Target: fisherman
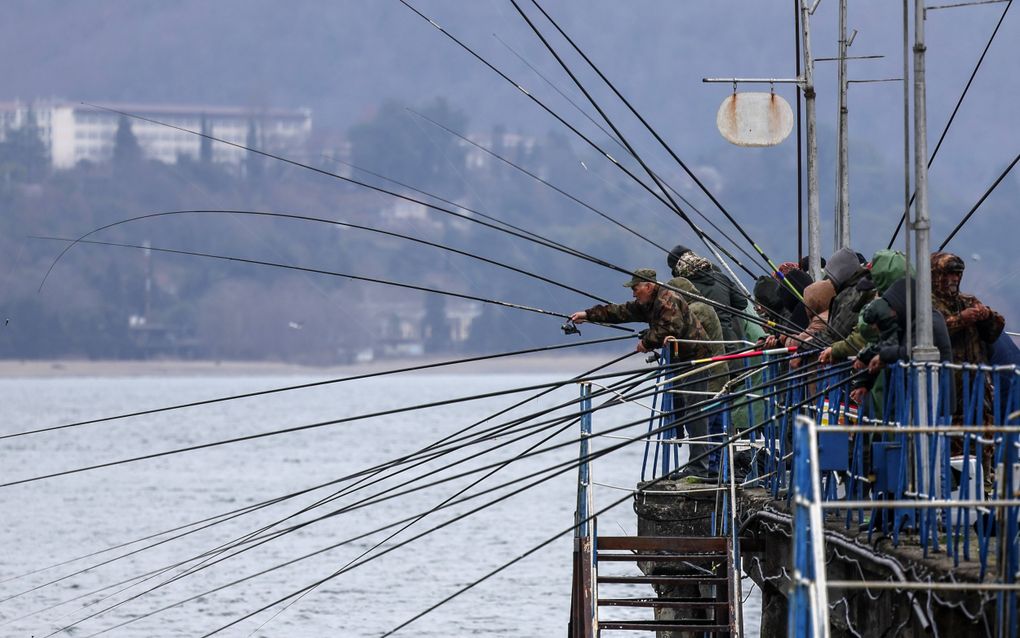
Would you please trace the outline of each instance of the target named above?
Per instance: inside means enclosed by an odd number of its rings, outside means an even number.
[[[711,356],[707,333],[686,302],[675,292],[659,284],[656,279],[657,273],[652,269],[638,269],[624,285],[632,290],[634,300],[624,304],[597,305],[572,314],[570,320],[577,325],[589,321],[611,324],[633,322],[647,322],[649,327],[641,336],[636,347],[637,352],[650,352],[663,346],[669,337],[676,339],[678,347],[678,361],[701,359]],[[705,445],[710,435],[708,417],[687,415],[682,412],[688,403],[695,403],[707,393],[706,371],[700,371],[684,379],[683,388],[691,394],[676,393],[674,404],[677,408],[677,421],[682,421],[689,437]],[[693,482],[710,481],[715,478],[707,456],[693,450],[690,455],[693,460],[676,478]],[[687,396],[699,397],[690,401],[685,400]]]
[[[732,314],[731,310],[740,313],[747,307],[747,300],[739,289],[728,276],[719,270],[706,259],[699,256],[686,246],[676,245],[667,256],[667,263],[674,277],[685,277],[697,288],[698,294],[710,300],[717,313],[723,332],[724,340],[734,342],[743,341],[745,337],[740,318]],[[726,345],[727,352],[732,352],[742,348],[740,343],[731,343]]]
[[[830,305],[827,326],[820,339],[825,343],[829,344],[846,338],[857,323],[859,314],[865,305],[875,297],[874,284],[870,277],[870,272],[862,263],[857,253],[848,248],[842,248],[830,257],[824,270],[826,276],[833,284],[836,294]]]
[[[694,300],[690,300],[688,305],[694,315],[705,330],[708,338],[707,344],[711,357],[725,355],[722,330],[716,311],[708,304]],[[723,373],[727,370],[725,363],[719,363],[711,370],[707,384],[707,391],[717,396],[725,390],[727,378]],[[675,277],[666,283],[667,285],[678,290],[697,294],[697,289],[690,281],[682,277]],[[709,432],[714,435],[721,435],[723,431],[723,414],[718,411],[709,419]],[[709,457],[709,469],[712,474],[717,474],[718,469],[719,451],[714,449]],[[722,439],[717,437],[710,440],[715,443]]]
[[[907,299],[908,291],[905,278],[901,278],[891,284],[881,297],[869,303],[861,314],[861,322],[867,327],[862,331],[865,336],[870,334],[876,337],[875,342],[860,351],[854,365],[857,370],[868,369],[869,375],[855,383],[850,397],[860,406],[878,377],[880,369],[899,360],[909,360],[910,354],[907,350]],[[934,307],[931,312],[934,344],[938,350],[941,361],[951,361],[953,354],[945,317]],[[916,335],[912,335],[912,342],[916,344]],[[912,327],[916,333],[916,321]],[[911,306],[916,307],[916,301]]]
[[[990,361],[991,348],[1004,330],[1005,322],[1003,316],[983,304],[974,296],[960,292],[960,285],[965,265],[963,260],[955,254],[944,252],[936,252],[931,255],[932,297],[933,306],[944,315],[952,344],[953,363],[986,364]],[[954,423],[963,423],[963,406],[962,375],[958,372],[954,375],[956,383],[956,403],[954,409]],[[993,419],[990,379],[986,387],[984,422],[989,424]]]

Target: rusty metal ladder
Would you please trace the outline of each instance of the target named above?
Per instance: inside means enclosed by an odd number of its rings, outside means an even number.
[[[734,636],[736,598],[732,562],[732,540],[724,537],[653,537],[599,536],[595,543],[582,543],[575,547],[574,595],[572,599],[570,634],[571,638],[595,638],[604,630],[644,632],[658,632],[659,637]],[[658,597],[602,597],[603,586],[649,584],[656,590]],[[611,620],[600,617],[604,608],[652,608],[656,618],[640,620]],[[634,562],[641,570],[641,575],[613,576],[598,574],[599,563]]]

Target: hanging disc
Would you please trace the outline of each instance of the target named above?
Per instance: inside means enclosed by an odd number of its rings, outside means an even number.
[[[777,145],[786,139],[792,130],[793,124],[793,115],[789,103],[783,98],[773,93],[748,92],[732,94],[724,100],[717,113],[717,127],[724,138],[735,145],[749,147],[761,147]]]

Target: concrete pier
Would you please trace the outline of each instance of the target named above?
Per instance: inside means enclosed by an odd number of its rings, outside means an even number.
[[[867,531],[845,528],[843,514],[829,513],[825,526],[825,551],[829,581],[879,581],[940,584],[937,589],[913,591],[890,589],[874,590],[829,588],[831,636],[840,637],[993,636],[995,627],[996,597],[995,592],[952,589],[953,583],[979,583],[979,565],[975,559],[955,567],[943,552],[931,552],[926,558],[911,533],[902,534],[896,547],[891,538],[875,533],[869,542]],[[762,489],[742,489],[738,495],[738,519],[740,523],[742,570],[762,591],[761,637],[787,636],[787,598],[793,554],[791,520],[786,500],[774,500]],[[711,534],[711,517],[716,505],[716,493],[702,486],[663,481],[635,497],[634,508],[638,517],[638,535],[686,536]],[[657,596],[698,595],[696,585],[693,592],[657,592]],[[670,632],[660,632],[659,638],[680,638]],[[663,566],[645,565],[646,574]]]

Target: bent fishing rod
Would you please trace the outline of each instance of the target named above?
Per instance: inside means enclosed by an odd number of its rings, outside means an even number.
[[[275,262],[178,249],[115,242],[42,236],[31,236],[36,239],[143,250],[207,258],[231,262],[272,267],[375,283],[471,300],[551,316],[568,319],[570,315],[504,301],[489,299],[477,296],[387,280]],[[775,323],[732,308],[703,296],[678,289],[665,283],[643,278],[686,297],[695,299],[714,307],[724,308],[731,314],[770,327],[796,340],[799,333]],[[597,325],[633,333],[638,332],[633,329],[615,324],[596,323]],[[626,273],[625,269],[612,267]]]
[[[507,352],[481,355],[446,361],[442,361],[386,370],[358,374],[318,381],[214,398],[102,417],[20,432],[0,435],[0,440],[19,437],[117,420],[149,415],[176,410],[291,391],[410,372],[420,371],[508,357],[547,352],[571,348],[602,344],[634,338],[628,335],[618,336],[532,348]]]
[[[524,233],[497,226],[472,216],[462,214],[447,208],[348,177],[265,151],[172,124],[135,114],[103,106],[82,102],[88,106],[133,119],[176,130],[243,150],[346,182],[423,206],[427,208],[512,235],[530,242],[536,243],[624,274],[634,276],[633,272],[609,262],[573,249],[560,247],[553,242],[538,240]],[[762,323],[759,318],[742,312],[739,316],[756,323]],[[705,303],[716,306],[721,304],[705,299]],[[731,314],[738,314],[736,310],[726,307]],[[49,274],[48,272],[40,286],[40,290]],[[64,249],[69,250],[71,245]]]
[[[126,599],[105,608],[76,621],[75,624],[78,624],[113,609],[171,583],[193,574],[200,570],[214,566],[216,564],[237,556],[239,554],[276,539],[286,534],[293,532],[321,519],[317,519],[268,534],[261,537],[252,538],[253,534],[257,534],[262,532],[291,518],[304,511],[302,510],[283,519],[245,536],[240,539],[206,552],[197,556],[179,562],[146,575],[143,575],[146,580],[175,568],[200,559],[206,556],[210,556],[202,564],[189,568],[183,573],[177,574],[170,579],[159,584],[147,590],[131,596],[130,598]],[[259,541],[254,545],[250,545],[247,547],[239,550],[228,556],[218,558],[212,563],[207,562],[210,558],[214,558],[219,554],[239,547],[253,541]],[[534,445],[529,449],[533,449],[562,432],[564,428],[569,427],[573,423],[567,423],[563,428]],[[511,459],[502,461],[496,466],[501,468],[507,466],[516,459]],[[576,417],[572,414],[560,419],[560,423],[566,420],[571,420],[576,421]],[[469,459],[463,459],[448,466],[451,467],[465,462]],[[138,580],[138,577],[134,577],[121,582],[128,583]],[[491,490],[504,489],[505,485],[497,486]],[[106,597],[107,598],[122,592],[123,590]],[[502,444],[496,447],[502,447],[507,444]],[[646,374],[643,370],[640,374]],[[372,496],[377,498],[378,494]]]
[[[397,232],[338,220],[286,212],[233,209],[189,209],[149,213],[119,220],[95,229],[75,239],[75,244],[98,232],[126,224],[157,218],[191,215],[230,215],[275,218],[325,224],[368,232],[421,244],[490,264],[564,289],[603,303],[610,303],[606,299],[556,280],[471,252],[455,248],[444,244]],[[49,269],[50,271],[67,252],[63,250],[54,260]]]
[[[601,70],[545,10],[536,0],[531,1],[556,30],[561,35],[646,129],[661,146],[723,214],[758,254],[771,270],[771,274],[786,284],[797,297],[803,301],[795,287],[783,277],[776,264],[753,239],[742,225],[738,223],[726,208],[715,196],[618,89]],[[588,99],[613,129],[617,130],[598,106],[588,92],[582,88],[580,82],[561,60],[561,64]],[[560,61],[559,57],[520,7],[515,0],[511,0],[517,10],[528,23],[550,51]],[[683,216],[678,206],[676,212]]]
[[[988,51],[998,32],[1005,17],[1011,6],[1013,0],[1007,0],[1006,5],[968,80],[945,126],[942,131],[938,141],[927,162],[927,168],[930,169],[953,122],[983,62]],[[905,209],[899,220],[892,236],[886,248],[891,249],[907,217],[908,212],[916,197],[916,189],[911,194]]]
[[[344,570],[321,579],[284,597],[274,601],[203,636],[206,638],[289,599],[312,589],[346,572],[407,545],[460,519],[477,513],[481,509],[475,509],[393,546]],[[391,634],[467,590],[554,541],[561,536],[572,531],[579,525],[597,517],[633,497],[629,493],[622,498],[563,531],[508,563],[498,568],[481,579],[467,586],[451,596],[385,634]],[[565,472],[578,466],[585,462],[589,462],[657,432],[651,431],[637,438],[615,444],[597,452],[591,453],[585,458],[568,462],[570,466],[561,471]],[[686,465],[704,458],[717,450],[721,450],[742,436],[737,434],[691,459]],[[832,390],[828,388],[804,400],[800,405],[805,405]],[[743,434],[761,429],[776,417],[771,417],[747,430]],[[533,487],[529,485],[499,499],[503,500]],[[665,475],[650,482],[645,488],[650,487],[669,476]],[[674,423],[659,429],[663,431],[676,427]],[[796,407],[789,407],[786,412],[792,411]]]
[[[472,424],[402,457],[311,487],[184,525],[72,559],[8,579],[12,580],[130,545],[201,524],[209,523],[200,527],[128,552],[55,579],[25,591],[0,600],[0,604],[16,597],[62,581],[152,548],[278,503],[359,477],[376,477],[384,471],[419,457],[424,453],[435,449],[490,420],[537,399],[557,389],[551,387],[498,411]],[[578,375],[574,380],[579,380],[635,354],[631,351]],[[425,463],[465,446],[460,445],[425,458]],[[117,586],[152,574],[148,573],[111,586]],[[501,424],[493,429],[504,433],[505,426]],[[396,474],[391,474],[373,482],[391,478]],[[179,563],[165,569],[172,569],[184,563]],[[195,558],[202,558],[204,554]]]
[[[385,285],[457,298],[561,318],[569,318],[569,315],[520,304],[422,286],[389,280],[327,270],[293,265],[276,262],[179,249],[175,249],[124,243],[89,240],[75,240],[67,238],[42,236],[30,236],[34,239],[127,248],[206,258],[252,265],[258,265],[343,278],[352,280]],[[614,329],[635,332],[633,329],[609,324],[600,324]]]
[[[498,486],[487,490],[478,495],[479,496],[486,493],[497,489],[501,489],[507,485],[524,480],[528,479],[545,472],[556,470],[558,466],[554,466],[551,468],[546,468],[538,472],[527,475],[527,476],[516,479],[508,483],[503,486]],[[370,558],[353,565],[342,571],[347,571],[376,558],[380,557],[384,554],[388,553],[394,549],[398,548],[399,546],[388,550],[380,554],[373,556]],[[562,472],[567,470],[572,469],[578,465],[580,461],[573,460],[567,462],[568,466],[557,473],[558,474]],[[647,419],[641,419],[631,424],[617,427],[607,431],[608,432],[617,430],[623,427],[629,427],[635,424],[643,424]],[[640,441],[649,436],[656,434],[657,432],[653,431],[646,434],[643,434],[636,438],[628,442]],[[604,452],[595,454],[590,454],[588,458],[582,460],[589,460],[597,458],[603,454],[608,453],[608,451]],[[445,526],[450,523],[445,523],[424,533],[425,534],[431,533]],[[402,546],[417,539],[421,537],[421,535],[419,535],[399,545]],[[191,598],[186,601],[179,601],[170,607],[176,606],[184,603],[194,599],[195,598]],[[326,551],[336,546],[332,546],[323,550],[319,550],[310,555],[313,555]],[[675,423],[660,429],[665,430],[675,426]],[[291,564],[297,560],[301,560],[306,557],[302,557],[293,561],[289,561],[285,564]],[[288,598],[293,597],[288,595],[288,597],[277,602],[272,604],[276,604],[282,602]],[[576,441],[570,441],[567,445],[572,445],[576,444]],[[626,443],[615,446],[613,447],[615,448],[623,447],[621,446],[628,444]],[[493,466],[486,466],[489,467],[498,467],[502,464],[498,464]],[[273,568],[270,568],[270,570],[275,569],[282,566],[278,566]],[[265,571],[264,571],[256,575],[260,575],[267,572]],[[465,516],[469,515],[475,511],[465,514]],[[811,400],[809,397],[804,403]],[[297,592],[293,595],[296,595],[301,592]],[[245,577],[247,578],[241,580],[246,580],[250,577]],[[404,519],[405,522],[410,519]],[[333,576],[339,575],[338,573]],[[306,590],[299,590],[302,591],[308,591]],[[474,498],[473,496],[468,498]],[[468,500],[467,498],[462,500]],[[206,592],[207,594],[212,592]],[[258,611],[253,613],[259,613]],[[485,467],[481,469],[486,469]],[[530,489],[529,487],[525,489]],[[258,610],[263,611],[264,610]]]
[[[1,488],[118,465],[120,464],[152,459],[179,453],[187,452],[273,436],[293,433],[383,416],[388,416],[405,412],[467,402],[568,384],[574,381],[558,381],[518,387],[455,398],[436,401],[398,408],[297,426],[203,444],[199,444],[90,466],[73,469],[25,479],[0,483]],[[624,373],[608,373],[591,377],[596,379],[617,376]]]

